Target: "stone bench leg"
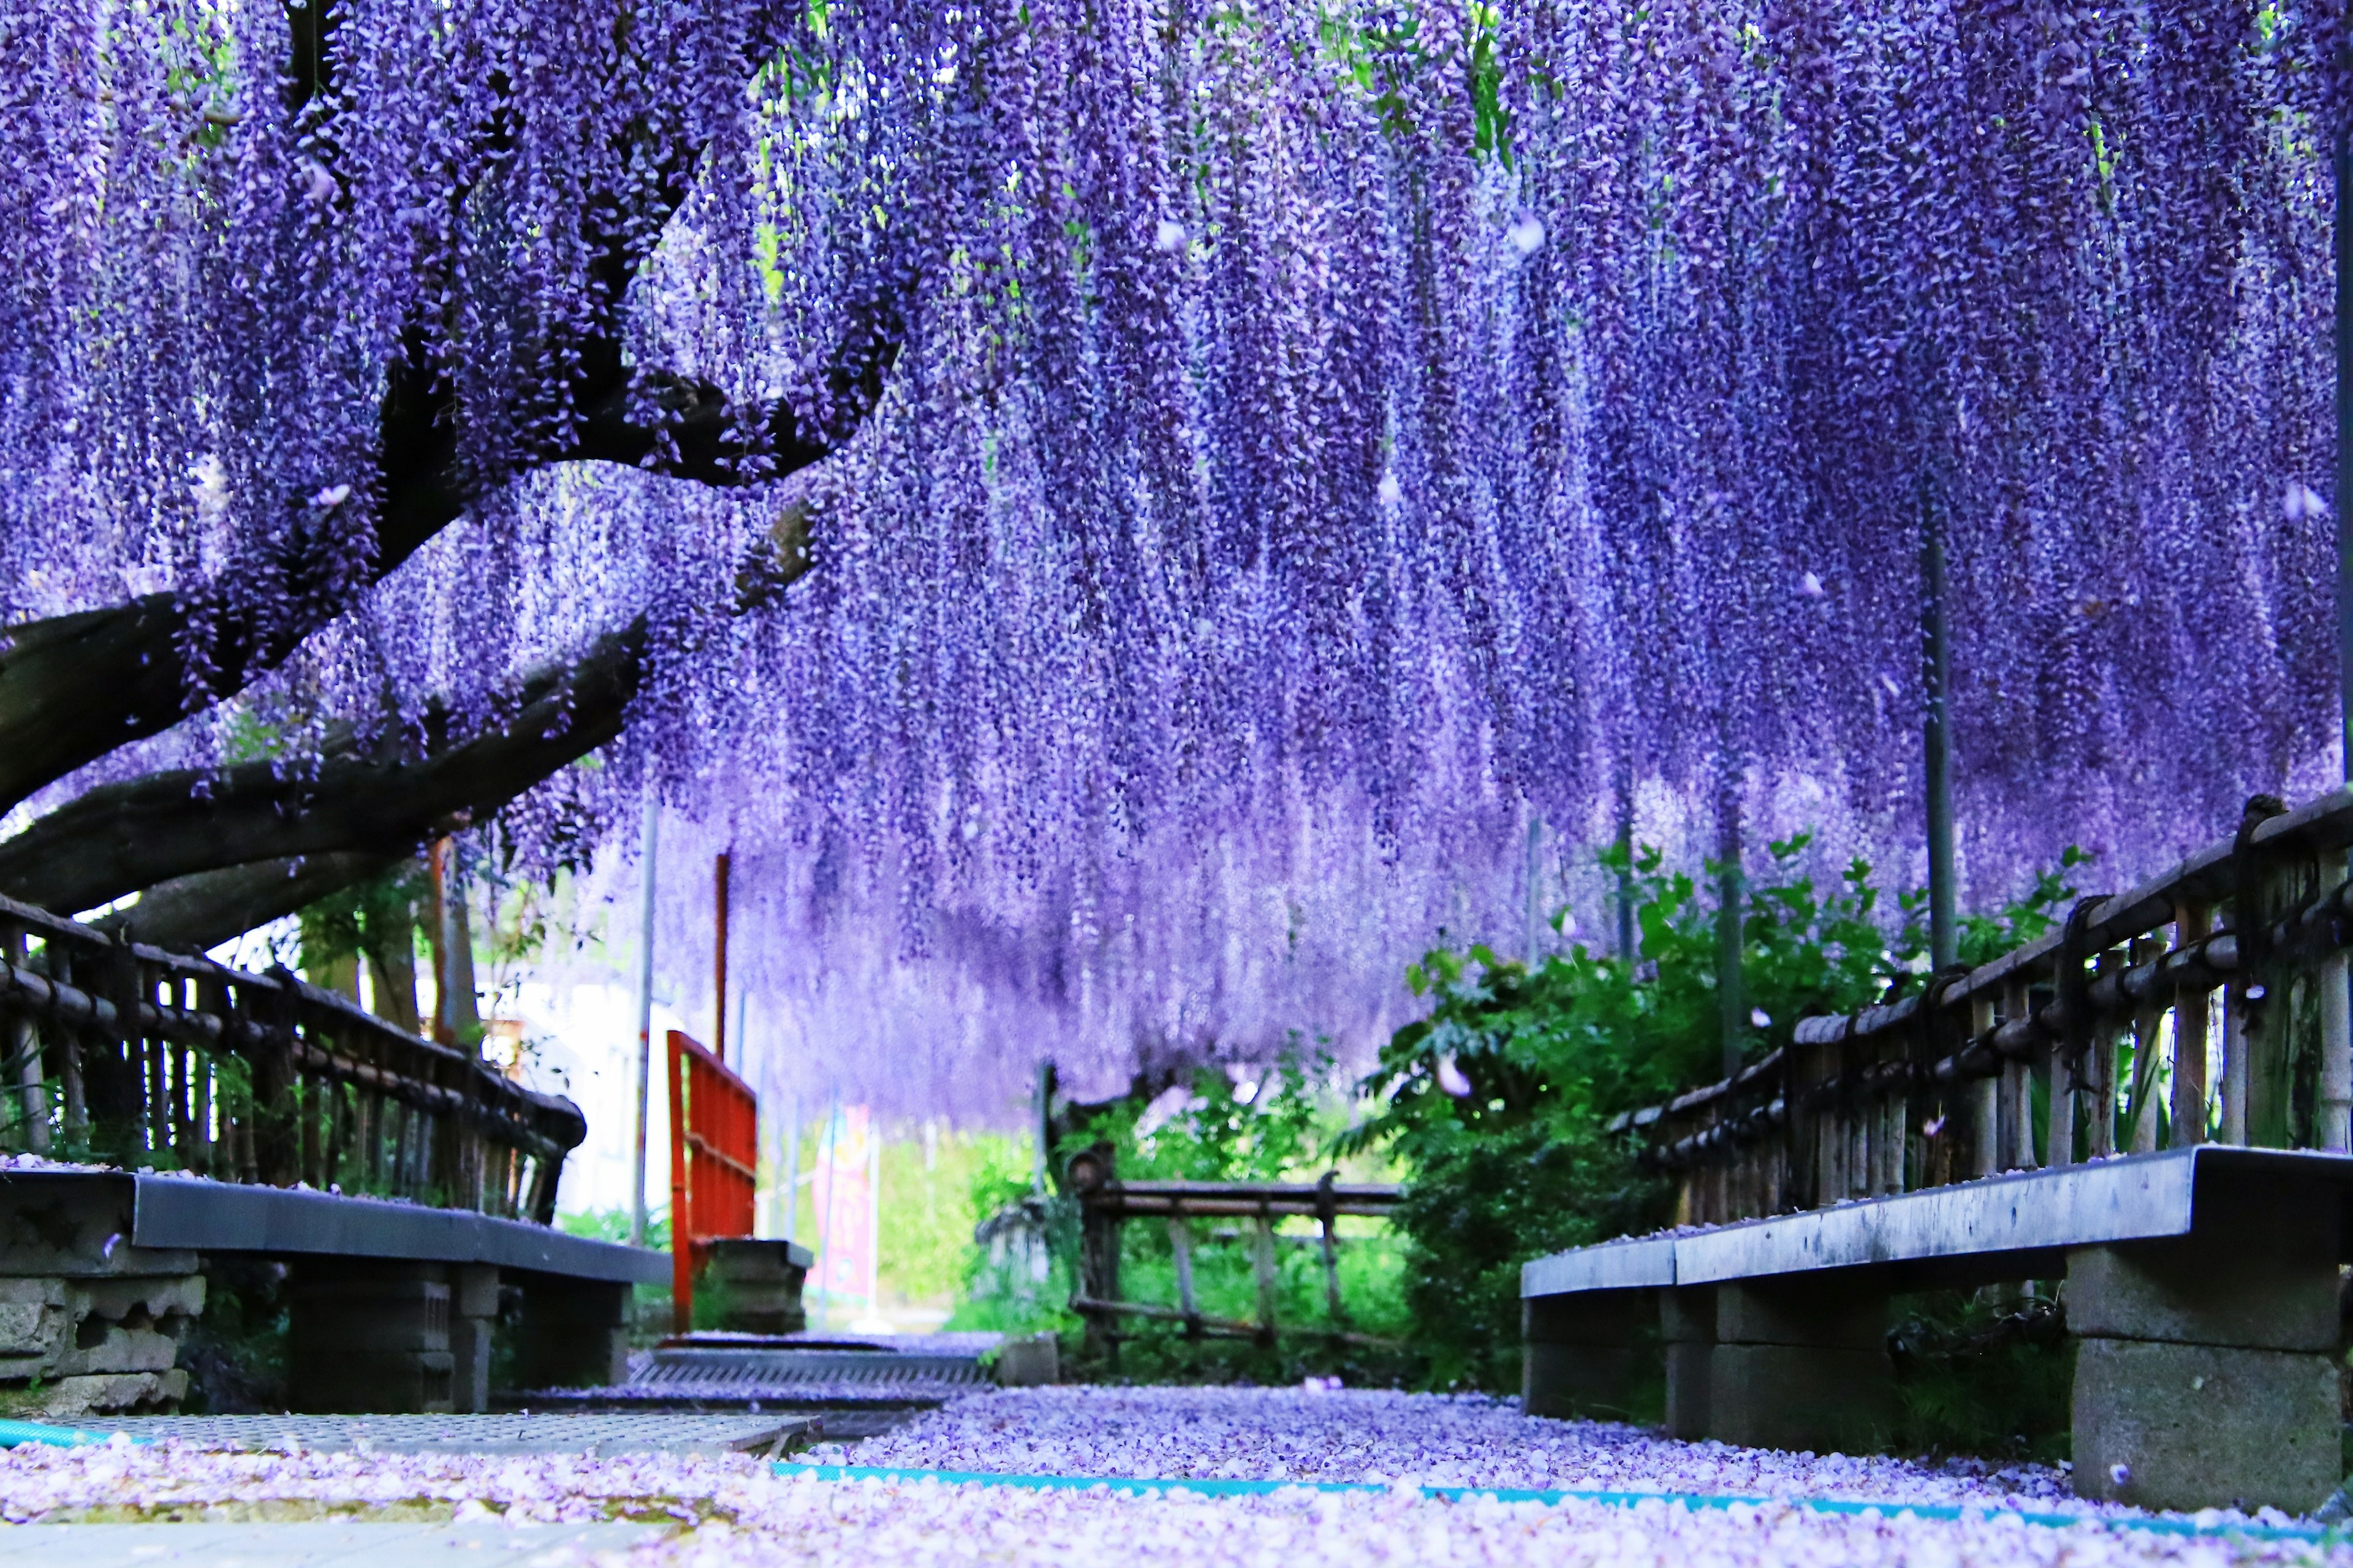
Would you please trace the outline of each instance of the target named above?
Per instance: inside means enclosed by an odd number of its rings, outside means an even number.
[[[1665,1378],[1664,1426],[1670,1436],[1685,1440],[1700,1440],[1709,1436],[1711,1368],[1716,1343],[1715,1290],[1712,1286],[1664,1289],[1659,1294]]]
[[[450,1349],[453,1360],[452,1405],[458,1413],[479,1413],[490,1410],[491,1367],[501,1289],[500,1272],[494,1266],[461,1265],[450,1268],[451,1300]]]
[[[314,1413],[451,1413],[456,1406],[451,1344],[452,1291],[448,1267],[436,1264],[322,1258],[299,1264],[293,1275],[289,1300],[289,1398],[295,1410]]]
[[[0,1394],[21,1412],[60,1422],[98,1415],[173,1410],[187,1392],[189,1374],[176,1364],[182,1338],[205,1308],[206,1281],[194,1251],[132,1247],[132,1186],[127,1181],[53,1187],[37,1183],[0,1184]]]
[[[2248,1216],[2244,1228],[2218,1224],[2211,1238],[2082,1249],[2070,1254],[2064,1297],[2070,1331],[2080,1338],[2073,1399],[2073,1483],[2080,1495],[2161,1510],[2268,1505],[2301,1513],[2317,1507],[2337,1488],[2341,1474],[2336,1205],[2307,1198]],[[2235,1228],[2243,1245],[2226,1244]]]
[[[1729,1444],[1795,1450],[1870,1452],[1883,1448],[1893,1436],[1896,1408],[1893,1368],[1885,1344],[1887,1296],[1884,1290],[1834,1278],[1797,1278],[1715,1288],[1716,1345],[1708,1360],[1708,1436]]]
[[[522,1320],[517,1331],[518,1371],[524,1388],[604,1386],[628,1381],[628,1320],[633,1288],[628,1284],[524,1276]]]
[[[1564,1296],[1525,1298],[1523,1302],[1524,1412],[1534,1416],[1629,1418],[1652,1360],[1642,1342],[1652,1313],[1645,1290],[1610,1290]]]

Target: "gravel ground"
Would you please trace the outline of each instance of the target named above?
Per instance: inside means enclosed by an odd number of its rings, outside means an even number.
[[[1934,1467],[1894,1458],[1785,1453],[1671,1441],[1623,1425],[1525,1419],[1511,1401],[1364,1391],[1076,1387],[1012,1391],[958,1402],[852,1449],[810,1456],[868,1466],[925,1467],[972,1471],[1204,1479],[1255,1479],[1563,1489],[1655,1490],[1762,1497],[1880,1500],[2019,1509],[2079,1508],[2062,1472],[2049,1467],[1960,1461]]]
[[[1524,1420],[1506,1401],[1337,1391],[1068,1388],[997,1393],[964,1399],[888,1436],[809,1458],[866,1466],[1160,1478],[1310,1479],[1377,1483],[1380,1491],[1204,1497],[779,1477],[748,1458],[203,1453],[179,1444],[0,1453],[0,1515],[9,1519],[408,1517],[468,1522],[678,1521],[676,1532],[596,1558],[634,1568],[771,1564],[1066,1563],[1080,1568],[1134,1563],[1272,1568],[1493,1563],[1544,1568],[2092,1568],[2101,1564],[2313,1564],[2353,1568],[2353,1549],[2341,1544],[2116,1529],[2096,1520],[2062,1530],[2027,1524],[2004,1510],[2061,1510],[2119,1521],[2135,1516],[2076,1504],[2050,1468],[1767,1454],[1670,1442],[1622,1426]],[[1415,1490],[1419,1484],[1705,1492],[1883,1501],[1886,1512],[1825,1516],[1778,1500],[1729,1510],[1440,1500]],[[1923,1520],[1899,1512],[1907,1501],[1986,1509],[1954,1521]]]

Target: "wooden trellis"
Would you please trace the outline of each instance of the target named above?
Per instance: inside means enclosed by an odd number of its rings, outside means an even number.
[[[1124,1317],[1179,1324],[1187,1336],[1243,1339],[1271,1346],[1281,1333],[1298,1332],[1348,1344],[1388,1347],[1395,1342],[1349,1330],[1339,1279],[1337,1219],[1344,1215],[1387,1218],[1399,1198],[1396,1185],[1339,1184],[1332,1173],[1316,1184],[1164,1182],[1123,1183],[1106,1178],[1084,1156],[1073,1165],[1071,1184],[1082,1205],[1080,1285],[1071,1307],[1086,1320],[1091,1342],[1113,1350],[1122,1335],[1116,1325]],[[1195,1220],[1215,1217],[1245,1219],[1258,1304],[1256,1320],[1249,1322],[1201,1313],[1194,1287]],[[1325,1287],[1328,1326],[1282,1324],[1277,1313],[1277,1221],[1294,1215],[1318,1219],[1317,1245]],[[1166,1222],[1174,1258],[1177,1300],[1170,1305],[1124,1300],[1120,1276],[1121,1228],[1126,1221],[1156,1217]]]
[[[0,899],[0,1082],[7,1089],[0,1138],[16,1150],[176,1168],[226,1182],[336,1188],[552,1224],[562,1160],[586,1137],[586,1119],[570,1100],[528,1090],[474,1056],[410,1034],[281,968],[259,974],[127,941],[30,906]]]
[[[2347,847],[2353,845],[2353,792],[2338,791],[2292,813],[2259,797],[2238,833],[2126,893],[2080,900],[2063,928],[1975,970],[1926,977],[1911,994],[1848,1016],[1801,1019],[1792,1043],[1728,1079],[1614,1122],[1642,1140],[1644,1160],[1676,1177],[1681,1222],[1716,1223],[2157,1147],[2206,1142],[2345,1151],[2353,1143],[2353,1000],[2348,994],[2348,942],[2353,942],[2353,881],[2347,878]]]

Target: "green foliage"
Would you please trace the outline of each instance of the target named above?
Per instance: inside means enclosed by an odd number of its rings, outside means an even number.
[[[336,963],[372,953],[383,958],[403,951],[414,952],[417,905],[424,893],[422,867],[412,864],[395,868],[379,876],[330,894],[300,910],[301,963],[306,973],[322,976]]]
[[[2074,1349],[2056,1301],[2045,1297],[1947,1290],[1905,1298],[1891,1339],[1900,1404],[1900,1447],[1929,1454],[1959,1453],[2052,1462],[2069,1458]]]
[[[1723,1075],[1727,1042],[1719,992],[1716,891],[1723,868],[1709,866],[1705,883],[1663,869],[1661,853],[1648,847],[1599,857],[1632,888],[1641,958],[1634,963],[1575,944],[1532,970],[1482,947],[1433,950],[1408,972],[1409,986],[1432,1002],[1430,1016],[1396,1032],[1361,1090],[1377,1110],[1338,1142],[1344,1152],[1385,1148],[1410,1173],[1398,1226],[1408,1244],[1406,1297],[1432,1383],[1507,1388],[1518,1381],[1518,1268],[1530,1258],[1652,1227],[1668,1219],[1665,1184],[1641,1173],[1628,1137],[1609,1131],[1611,1119]],[[1850,1011],[1895,994],[1926,968],[1925,897],[1905,892],[1888,910],[1864,861],[1852,860],[1827,890],[1805,872],[1808,836],[1772,843],[1767,869],[1742,886],[1741,1016],[1730,1046],[1748,1062],[1788,1043],[1799,1017]],[[2075,850],[2003,913],[1969,921],[1964,948],[1978,963],[2048,928],[2083,854]]]
[[[628,1243],[633,1216],[628,1208],[615,1208],[558,1215],[555,1226],[566,1234],[615,1244]],[[649,1214],[645,1246],[656,1251],[667,1251],[670,1247],[670,1219],[666,1210]]]
[[[2039,939],[2065,920],[2065,907],[2078,896],[2079,889],[2073,884],[2072,873],[2093,861],[2093,854],[2073,845],[2063,852],[2057,867],[2039,874],[2032,888],[1995,915],[1971,914],[1961,919],[1957,942],[1959,962],[1971,968],[1982,965],[2021,945]]]
[[[1145,1121],[1155,1100],[1132,1094],[1096,1112],[1057,1143],[1056,1164],[1100,1139],[1113,1145],[1120,1177],[1134,1180],[1269,1181],[1306,1173],[1309,1180],[1322,1172],[1319,1089],[1332,1076],[1332,1058],[1324,1052],[1304,1066],[1295,1051],[1284,1055],[1261,1079],[1238,1081],[1219,1068],[1199,1068],[1190,1075],[1188,1096],[1182,1106],[1154,1126]]]

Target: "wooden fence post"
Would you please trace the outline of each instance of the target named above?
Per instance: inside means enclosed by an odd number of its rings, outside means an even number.
[[[1180,1201],[1174,1205],[1167,1223],[1173,1255],[1179,1309],[1183,1313],[1187,1338],[1198,1338],[1200,1334],[1200,1318],[1196,1299],[1189,1222],[1184,1214]]]
[[[1255,1220],[1252,1262],[1257,1289],[1259,1337],[1261,1343],[1271,1345],[1274,1342],[1277,1326],[1276,1314],[1276,1268],[1274,1223],[1270,1208],[1262,1205]]]
[[[1326,1287],[1328,1317],[1335,1326],[1344,1326],[1346,1320],[1342,1299],[1336,1252],[1336,1216],[1335,1172],[1327,1171],[1318,1181],[1317,1210],[1322,1260]]]

